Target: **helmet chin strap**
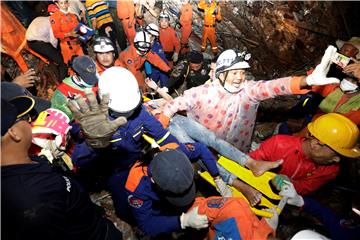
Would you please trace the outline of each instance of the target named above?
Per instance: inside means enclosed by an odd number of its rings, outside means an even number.
[[[231,86],[227,86],[228,84],[227,85],[226,80],[228,76],[228,71],[224,72],[225,76],[224,74],[224,79],[223,81],[219,79],[221,84],[226,91],[231,94],[235,94],[241,91],[243,89],[241,88],[238,90],[233,91],[228,88],[233,87],[230,85]]]

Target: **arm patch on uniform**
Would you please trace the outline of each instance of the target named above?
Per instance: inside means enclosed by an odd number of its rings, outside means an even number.
[[[50,22],[52,23],[50,24],[55,24],[55,20],[53,19],[52,18]]]
[[[227,199],[225,198],[217,198],[215,199],[211,199],[207,201],[207,206],[210,208],[221,208],[225,203]]]
[[[128,202],[130,206],[136,208],[140,208],[143,204],[143,200],[137,198],[132,195],[129,195],[128,198]]]
[[[184,145],[186,146],[186,148],[190,151],[195,151],[195,149],[194,145],[193,145],[189,143]]]

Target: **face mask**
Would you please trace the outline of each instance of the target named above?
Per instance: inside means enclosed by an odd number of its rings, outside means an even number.
[[[344,92],[354,92],[358,90],[358,85],[347,80],[348,79],[343,79],[340,84],[340,89]]]
[[[93,86],[89,84],[88,84],[79,77],[74,75],[75,76],[71,76],[73,77],[71,78],[73,82],[74,83],[78,86],[82,88],[92,88]]]
[[[239,87],[238,88],[233,86],[234,85],[228,84],[230,83],[225,82],[224,87],[224,89],[230,93],[238,93],[243,87],[244,83],[241,83]]]

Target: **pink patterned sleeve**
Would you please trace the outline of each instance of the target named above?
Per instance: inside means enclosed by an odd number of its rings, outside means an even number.
[[[196,93],[201,91],[198,90],[202,86],[194,88],[185,91],[183,95],[176,98],[171,101],[164,106],[163,114],[170,118],[177,112],[180,111],[186,111],[190,109],[197,104],[199,98],[199,94]]]
[[[292,77],[287,77],[283,78],[280,78],[272,80],[263,81],[248,81],[245,87],[245,90],[248,96],[255,101],[261,101],[269,98],[273,98],[280,95],[289,95],[293,94],[291,88],[291,81]]]

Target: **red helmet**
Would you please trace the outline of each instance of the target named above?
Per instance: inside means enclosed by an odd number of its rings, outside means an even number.
[[[47,8],[48,13],[52,14],[53,13],[54,13],[59,10],[58,6],[55,4],[51,4],[49,5],[48,6],[48,10]]]

